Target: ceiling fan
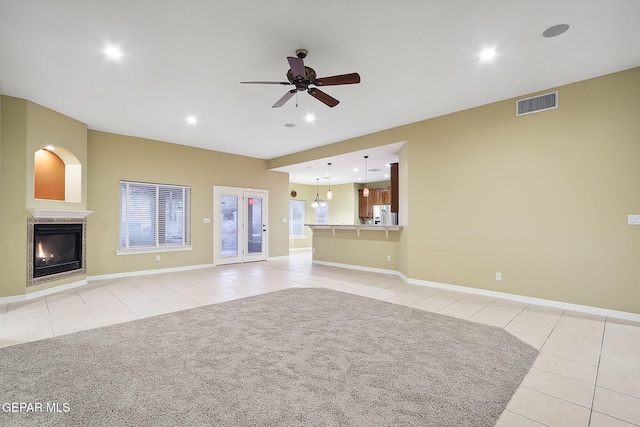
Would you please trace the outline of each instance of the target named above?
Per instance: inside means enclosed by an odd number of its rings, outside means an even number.
[[[323,86],[353,84],[360,83],[360,77],[358,73],[352,73],[318,78],[314,69],[305,66],[303,61],[307,54],[307,50],[299,48],[296,52],[296,57],[286,57],[291,67],[286,74],[288,82],[266,81],[243,81],[242,84],[269,84],[294,85],[296,89],[291,89],[274,104],[271,108],[277,108],[282,106],[295,94],[299,91],[306,91],[312,96],[330,107],[334,107],[340,102],[316,87],[309,87],[310,85],[319,86]]]

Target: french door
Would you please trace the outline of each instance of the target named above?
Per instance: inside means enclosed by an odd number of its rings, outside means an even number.
[[[267,251],[267,206],[268,194],[267,190],[253,190],[231,187],[214,186],[214,265],[259,261],[266,261]]]

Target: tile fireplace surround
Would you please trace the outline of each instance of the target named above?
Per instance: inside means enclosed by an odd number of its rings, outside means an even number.
[[[60,210],[49,210],[37,209],[33,211],[33,217],[27,219],[27,287],[75,276],[86,275],[86,217],[92,211]],[[61,224],[59,223],[72,224],[82,224],[81,255],[81,268],[70,271],[34,278],[34,228],[34,224]]]

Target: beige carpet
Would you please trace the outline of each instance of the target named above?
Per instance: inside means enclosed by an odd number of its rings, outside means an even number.
[[[285,290],[0,349],[0,395],[4,404],[0,416],[0,425],[157,426],[191,425],[326,426],[340,425],[493,426],[537,356],[536,350],[500,329],[354,295],[323,289],[302,288]],[[12,402],[25,404],[23,411],[13,411]]]

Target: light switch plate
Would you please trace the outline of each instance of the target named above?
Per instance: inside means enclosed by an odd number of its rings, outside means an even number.
[[[628,225],[640,225],[640,215],[638,214],[631,214],[633,215],[628,215]]]

